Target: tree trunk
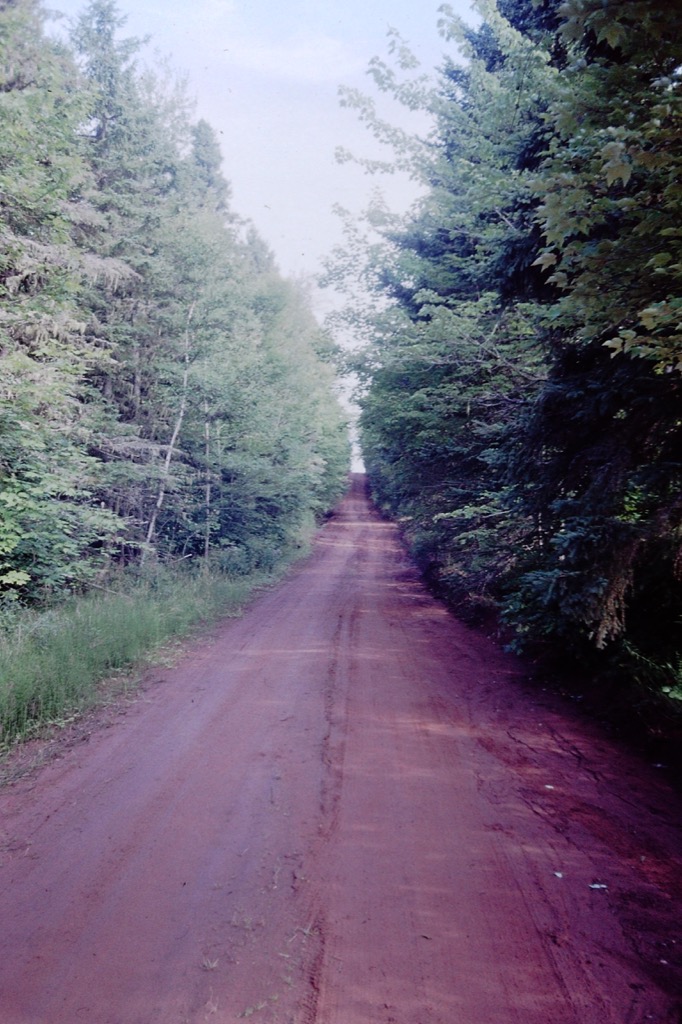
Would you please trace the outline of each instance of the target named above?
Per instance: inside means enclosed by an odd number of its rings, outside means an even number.
[[[195,309],[196,301],[193,301],[188,312],[185,334],[184,366],[182,384],[181,400],[170,442],[167,449],[156,502],[148,527],[145,543],[141,557],[141,565],[144,565],[152,544],[155,533],[158,516],[163,504],[170,474],[170,468],[174,451],[184,418],[187,406],[188,377],[189,373],[189,345],[190,339],[189,330],[192,317]]]
[[[204,567],[206,572],[208,572],[209,566],[208,561],[210,546],[210,523],[211,501],[211,480],[209,460],[210,458],[210,424],[208,414],[208,402],[204,400],[205,428],[205,449],[206,471],[205,494],[205,526],[204,549]]]

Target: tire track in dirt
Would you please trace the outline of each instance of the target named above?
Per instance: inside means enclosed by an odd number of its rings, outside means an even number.
[[[680,802],[661,777],[551,697],[525,685],[522,665],[455,621],[425,592],[392,527],[368,507],[358,479],[334,519],[320,532],[313,556],[275,590],[260,597],[241,621],[229,620],[173,669],[154,672],[139,699],[83,743],[68,745],[40,773],[0,790],[0,1024],[223,1024],[247,1020],[269,1024],[680,1024]]]

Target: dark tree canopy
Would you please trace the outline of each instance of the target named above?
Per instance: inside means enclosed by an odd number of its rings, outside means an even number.
[[[352,296],[345,322],[356,323],[366,348],[353,362],[361,378],[362,442],[373,491],[381,504],[398,518],[432,582],[464,615],[495,615],[513,646],[587,659],[596,679],[643,680],[654,692],[682,696],[682,377],[681,124],[682,11],[647,0],[625,4],[572,0],[566,3],[499,0],[497,8],[485,4],[483,25],[473,30],[444,12],[444,35],[460,44],[467,59],[446,58],[436,89],[427,100],[437,127],[418,160],[426,195],[402,221],[369,211],[365,270],[356,271],[360,233],[348,234],[353,249],[330,260],[328,279]],[[370,289],[380,312],[356,308],[358,288]],[[395,77],[396,98],[410,90]]]

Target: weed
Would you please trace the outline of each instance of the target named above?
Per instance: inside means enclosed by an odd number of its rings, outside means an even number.
[[[151,578],[120,584],[117,590],[93,591],[84,596],[67,598],[60,605],[39,610],[17,609],[0,617],[0,750],[36,734],[45,725],[67,721],[76,713],[98,702],[98,683],[119,676],[122,691],[133,685],[130,672],[144,665],[167,660],[171,639],[186,637],[195,627],[228,615],[238,615],[252,592],[277,578],[259,573],[241,576],[191,574],[161,570]]]

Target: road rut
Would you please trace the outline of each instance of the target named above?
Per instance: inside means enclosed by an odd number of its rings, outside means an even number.
[[[682,872],[679,802],[657,769],[637,759],[525,679],[523,664],[451,617],[423,588],[394,528],[368,506],[361,477],[355,477],[351,492],[319,535],[313,553],[282,585],[258,598],[242,619],[227,621],[172,669],[152,672],[138,699],[38,772],[0,791],[0,1023],[5,1024],[216,1024],[248,1019],[268,1024],[677,1024],[682,1018],[679,918]]]

